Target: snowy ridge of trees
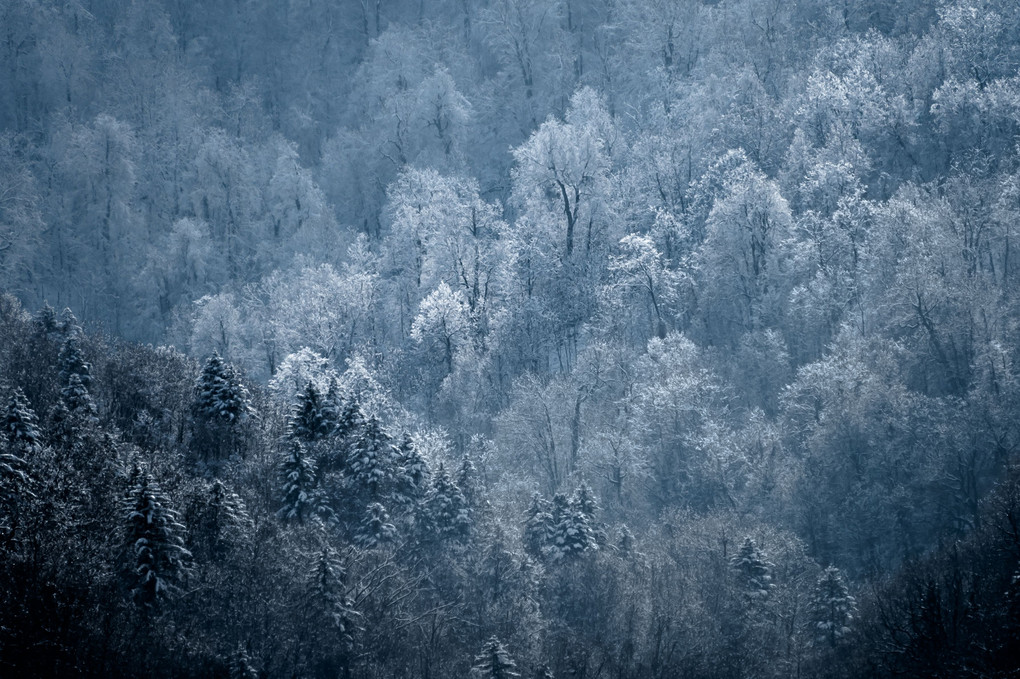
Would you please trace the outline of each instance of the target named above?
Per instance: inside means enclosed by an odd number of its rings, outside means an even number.
[[[1006,0],[824,2],[817,0],[423,0],[212,3],[0,0],[0,473],[0,673],[23,676],[602,677],[1007,676],[1017,673],[1018,451],[1020,444],[1020,322],[1015,226],[1020,215],[1020,5]]]

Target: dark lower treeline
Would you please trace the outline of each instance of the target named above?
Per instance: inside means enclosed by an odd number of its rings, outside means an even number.
[[[5,398],[0,476],[0,670],[4,676],[201,677],[715,677],[1016,676],[1020,647],[1020,473],[1013,469],[979,501],[967,527],[931,529],[942,541],[875,573],[851,563],[846,572],[817,559],[810,542],[788,526],[812,526],[807,505],[789,507],[793,521],[758,517],[743,503],[705,509],[676,504],[644,517],[601,508],[602,497],[585,484],[548,498],[499,485],[480,457],[439,452],[400,418],[373,411],[366,393],[340,380],[321,390],[310,383],[284,408],[216,357],[201,365],[172,349],[137,346],[83,333],[72,315],[44,311],[33,318],[7,295],[0,306],[0,380]]]

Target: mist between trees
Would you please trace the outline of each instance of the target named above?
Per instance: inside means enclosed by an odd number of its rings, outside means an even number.
[[[0,671],[11,676],[193,677],[755,677],[1014,676],[1020,669],[1020,287],[1016,233],[1020,219],[1020,6],[1009,1],[635,0],[435,0],[47,2],[0,0]]]

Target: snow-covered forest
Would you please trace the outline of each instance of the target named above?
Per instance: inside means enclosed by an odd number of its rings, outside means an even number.
[[[691,679],[1018,676],[1020,659],[1020,3],[1004,0],[0,0],[0,676],[31,677]]]

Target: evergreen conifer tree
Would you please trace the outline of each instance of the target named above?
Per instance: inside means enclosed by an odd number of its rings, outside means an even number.
[[[40,448],[42,443],[42,437],[38,425],[38,418],[30,406],[24,393],[20,388],[16,388],[10,397],[3,421],[3,432],[6,438],[15,448],[19,448],[29,451],[34,451]]]
[[[357,545],[365,549],[371,549],[394,540],[397,532],[395,526],[390,522],[388,513],[381,503],[370,503],[366,508],[365,515],[354,535],[354,540]]]
[[[243,421],[251,412],[250,396],[233,368],[222,360],[219,355],[214,353],[207,361],[198,380],[193,410],[197,417],[209,423],[231,425]]]
[[[60,385],[67,386],[72,375],[77,375],[86,389],[92,385],[91,364],[86,361],[80,345],[79,333],[70,333],[66,337],[58,358]]]
[[[841,639],[850,632],[850,624],[856,612],[856,600],[850,593],[838,568],[829,565],[820,576],[809,603],[811,620],[817,643],[827,643],[834,648]]]
[[[766,561],[763,554],[752,538],[746,537],[737,554],[731,559],[731,563],[736,573],[745,596],[752,601],[767,598],[773,586],[771,572],[772,564]]]
[[[69,414],[84,419],[95,420],[97,410],[90,393],[78,374],[71,374],[66,385],[61,391],[61,398]]]
[[[80,336],[83,332],[81,325],[73,312],[69,307],[65,307],[60,313],[58,324],[58,328],[64,335],[71,336]]]
[[[496,636],[492,636],[485,644],[480,655],[476,656],[472,671],[474,675],[480,679],[509,679],[521,675],[515,671],[516,665],[505,648]]]
[[[411,506],[420,501],[424,495],[426,490],[429,476],[428,464],[418,451],[414,444],[410,434],[405,432],[395,452],[394,478],[394,500],[400,505],[407,507]]]
[[[545,558],[546,553],[553,541],[553,531],[554,525],[552,511],[552,507],[549,502],[542,497],[540,493],[534,492],[524,527],[523,539],[526,552],[533,558],[541,560]]]
[[[346,651],[353,647],[357,618],[361,616],[355,609],[346,589],[346,572],[336,551],[326,545],[316,553],[311,567],[306,578],[309,590],[311,610],[320,612],[326,619],[329,625],[340,637],[341,644]]]
[[[199,502],[198,506],[188,521],[194,527],[191,533],[194,554],[202,560],[214,560],[220,558],[234,545],[241,544],[252,528],[252,521],[241,498],[218,479],[215,479]]]
[[[38,333],[46,337],[53,337],[59,330],[59,326],[57,314],[54,308],[47,303],[44,304],[35,315],[33,320]]]
[[[441,463],[433,478],[432,486],[427,495],[422,511],[420,531],[426,540],[431,539],[442,541],[450,539],[461,541],[466,540],[472,527],[472,523],[464,497],[457,486],[450,478]]]
[[[288,432],[290,436],[305,443],[312,443],[323,439],[330,435],[336,428],[335,410],[327,407],[327,400],[323,398],[313,382],[309,382],[304,390],[298,394],[296,401],[292,406],[288,426]]]
[[[368,501],[373,501],[383,496],[388,490],[393,477],[394,453],[390,437],[383,429],[378,419],[374,415],[368,419],[353,445],[348,463],[349,475],[356,493]]]
[[[597,548],[592,529],[585,514],[576,507],[574,503],[561,493],[557,493],[554,497],[552,503],[552,541],[547,552],[554,562],[563,559],[574,558]]]
[[[282,482],[282,505],[276,514],[281,520],[301,522],[314,515],[318,515],[324,518],[331,518],[331,513],[321,497],[317,487],[317,477],[315,463],[306,453],[300,442],[294,441],[289,447],[288,452],[280,467]]]
[[[245,644],[241,643],[231,656],[229,664],[229,679],[258,679],[259,675],[253,664]]]
[[[123,503],[126,519],[125,543],[127,552],[126,580],[133,599],[141,606],[154,606],[178,593],[189,572],[191,555],[184,545],[184,527],[151,475],[136,466],[132,474],[134,481]]]

